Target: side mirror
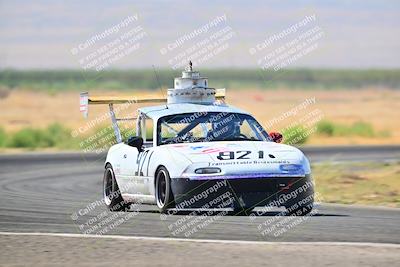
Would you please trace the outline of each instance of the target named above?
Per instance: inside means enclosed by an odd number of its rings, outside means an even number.
[[[143,138],[138,136],[132,136],[130,137],[129,137],[127,141],[127,145],[134,147],[136,147],[140,153],[141,152],[143,151]]]
[[[269,135],[271,137],[272,141],[273,141],[277,143],[281,143],[283,139],[283,135],[281,133],[277,132],[270,132]]]

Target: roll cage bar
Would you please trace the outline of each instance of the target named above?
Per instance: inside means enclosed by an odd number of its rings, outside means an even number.
[[[109,113],[117,143],[121,143],[123,141],[122,139],[121,132],[119,127],[118,122],[123,121],[132,121],[136,120],[136,134],[143,137],[145,143],[146,140],[146,134],[145,129],[146,125],[146,118],[148,118],[145,113],[140,112],[137,117],[121,118],[117,118],[114,109],[114,105],[119,104],[125,104],[125,105],[145,103],[167,103],[167,97],[146,97],[124,96],[89,96],[89,92],[81,92],[80,95],[80,111],[86,119],[88,117],[89,105],[108,105],[109,109]],[[225,100],[225,89],[217,89],[216,100]],[[141,130],[144,129],[144,132]]]

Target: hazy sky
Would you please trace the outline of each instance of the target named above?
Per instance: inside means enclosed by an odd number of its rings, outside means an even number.
[[[14,68],[27,69],[81,68],[80,60],[130,30],[135,29],[142,34],[137,42],[138,46],[111,64],[111,68],[135,68],[156,66],[160,67],[173,68],[174,62],[185,61],[190,57],[182,52],[196,45],[200,51],[203,47],[199,46],[203,41],[224,28],[231,34],[221,41],[221,48],[215,47],[210,50],[211,56],[198,65],[205,67],[236,67],[257,68],[260,58],[282,45],[298,38],[309,29],[317,27],[323,34],[316,42],[316,48],[291,62],[290,67],[359,68],[400,68],[400,1],[291,1],[297,4],[280,1],[114,1],[62,1],[42,0],[30,1],[0,0],[0,68]],[[76,55],[70,51],[97,34],[102,33],[132,16],[138,16],[136,20],[121,28],[118,33],[113,33]],[[291,33],[253,55],[249,51],[261,44],[269,38],[313,15],[316,19],[293,34]],[[207,32],[194,32],[208,23],[223,16],[225,20],[209,28]],[[180,46],[163,55],[161,50],[171,48],[181,37],[193,35]]]

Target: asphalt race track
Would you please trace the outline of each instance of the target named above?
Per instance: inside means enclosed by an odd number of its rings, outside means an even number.
[[[33,153],[18,155],[0,155],[0,232],[45,232],[82,234],[95,224],[94,218],[106,210],[100,203],[102,196],[102,180],[104,155],[71,153],[53,154],[38,154]],[[299,223],[282,233],[272,232],[262,235],[263,223],[275,216],[280,211],[271,211],[259,216],[256,212],[251,216],[235,216],[229,213],[225,216],[219,216],[205,227],[188,237],[196,239],[241,240],[258,241],[314,241],[400,243],[400,209],[324,204],[318,204],[315,216],[307,216],[305,220]],[[141,212],[109,213],[105,216],[130,214],[129,219],[107,231],[106,235],[118,235],[185,238],[184,232],[175,231],[187,214],[182,213],[161,218],[155,207],[150,205],[143,205],[135,208]],[[309,147],[302,150],[310,157],[311,161],[324,161],[367,160],[376,161],[400,159],[400,146],[368,146],[364,147],[335,147],[327,148]],[[276,217],[277,222],[287,219],[287,216]]]
[[[153,205],[131,205],[131,212],[111,212],[105,209],[102,199],[102,183],[104,155],[71,153],[45,154],[28,153],[17,155],[0,155],[0,266],[114,266],[118,265],[145,266],[199,266],[209,265],[228,266],[259,266],[268,263],[275,266],[396,266],[400,260],[400,209],[376,207],[318,204],[313,216],[296,217],[280,215],[280,211],[254,212],[247,216],[237,216],[227,211],[203,212],[193,216],[190,211],[164,216],[160,215]],[[361,147],[307,147],[303,149],[312,162],[369,161],[396,161],[400,159],[400,146],[365,146]]]

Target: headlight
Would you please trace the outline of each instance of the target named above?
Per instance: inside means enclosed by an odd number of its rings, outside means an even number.
[[[221,171],[221,169],[219,168],[199,168],[195,170],[195,173],[198,174],[209,174],[220,173]]]
[[[311,173],[311,169],[309,161],[305,156],[303,156],[303,160],[302,164],[305,172],[306,174],[310,174]]]
[[[302,165],[296,164],[284,164],[280,165],[280,171],[294,172],[302,170]]]

